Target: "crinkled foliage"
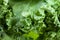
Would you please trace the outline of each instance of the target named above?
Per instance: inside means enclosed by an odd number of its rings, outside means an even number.
[[[60,40],[60,0],[0,0],[0,40]]]

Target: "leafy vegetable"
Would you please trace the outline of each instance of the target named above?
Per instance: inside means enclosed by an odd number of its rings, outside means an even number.
[[[0,0],[0,40],[60,40],[60,0]]]

